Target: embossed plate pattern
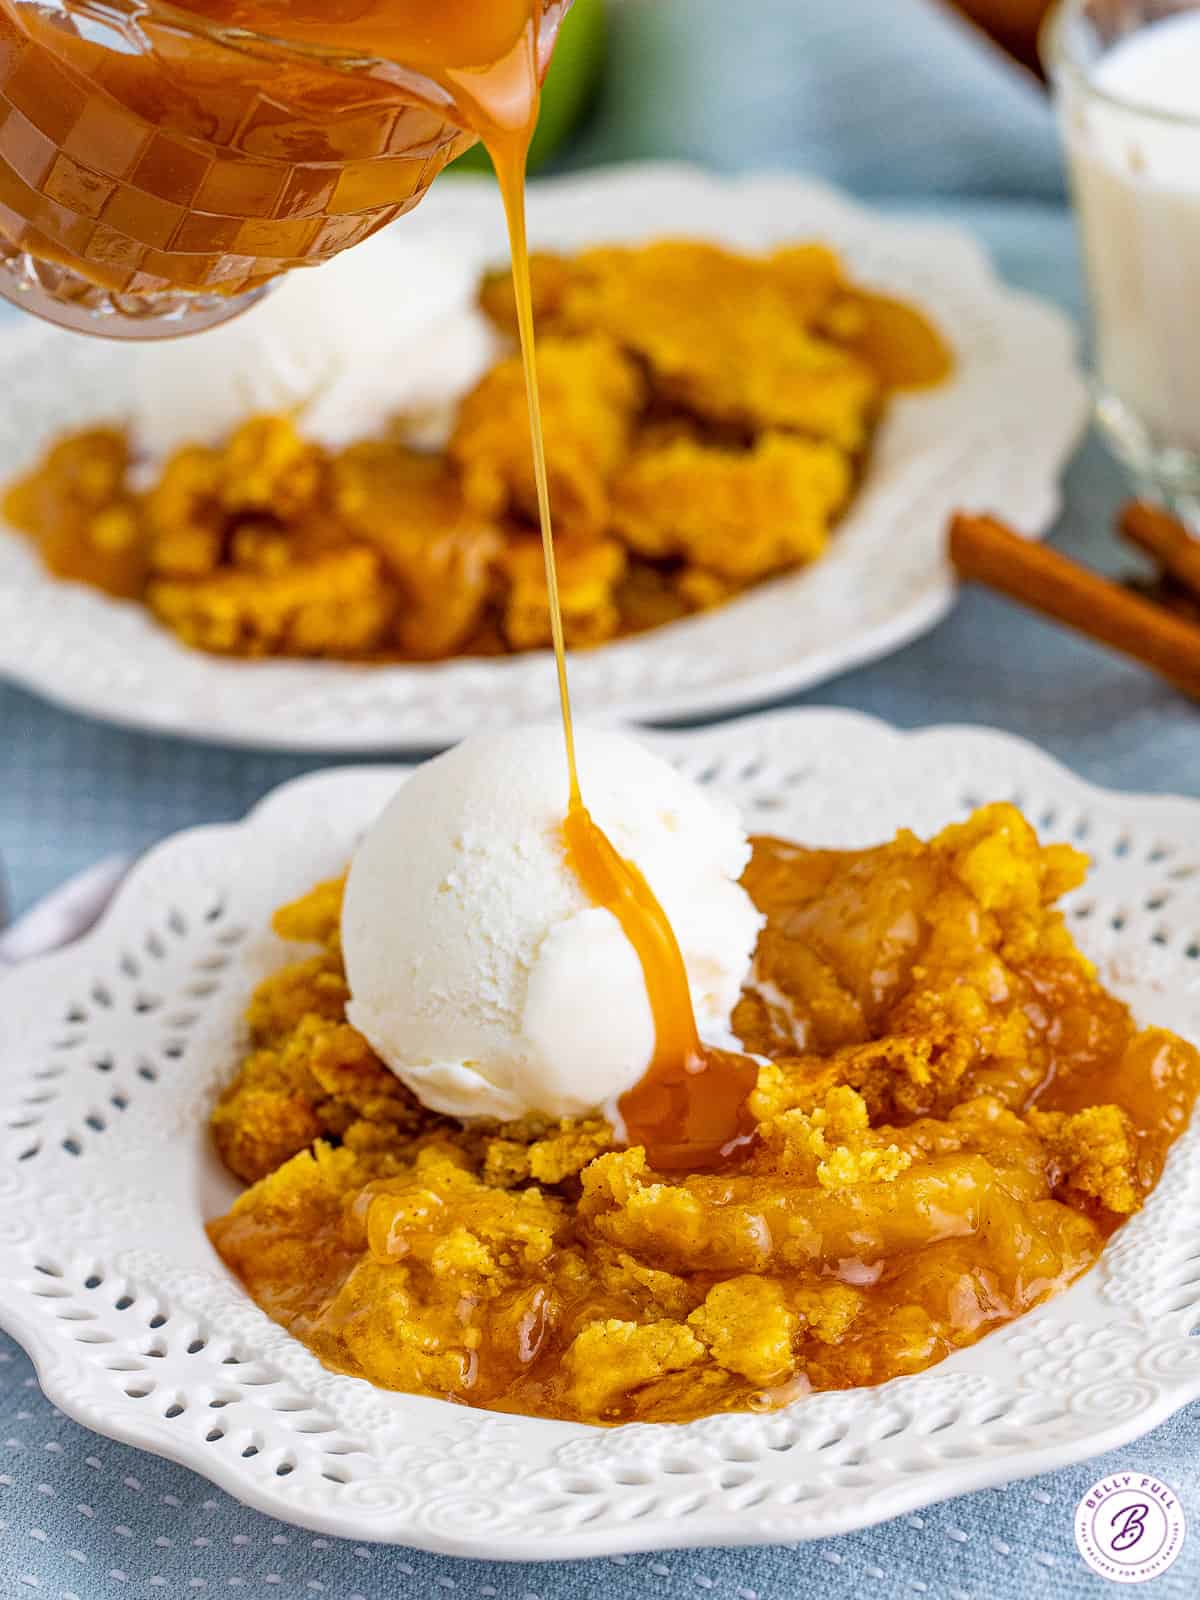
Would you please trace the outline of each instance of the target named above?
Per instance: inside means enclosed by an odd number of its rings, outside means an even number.
[[[578,656],[571,670],[580,713],[642,721],[704,716],[803,688],[899,647],[933,625],[951,605],[954,587],[942,553],[947,516],[956,506],[992,511],[1033,535],[1046,529],[1058,507],[1058,476],[1081,431],[1087,405],[1070,325],[1058,311],[1001,285],[970,235],[941,223],[881,218],[822,186],[782,175],[733,181],[686,167],[652,165],[535,184],[530,199],[530,235],[537,246],[570,249],[596,243],[686,233],[753,250],[802,237],[824,238],[841,248],[856,278],[927,307],[952,339],[960,363],[953,383],[895,403],[881,433],[865,484],[827,557],[808,571],[782,578],[717,611]],[[432,749],[479,729],[554,715],[554,674],[545,656],[377,668],[331,663],[229,662],[186,650],[138,608],[47,577],[25,542],[0,527],[0,672],[77,711],[132,726],[259,747],[348,751]],[[119,413],[129,403],[129,352],[33,327],[0,343],[0,481],[10,476],[56,430]],[[484,268],[507,255],[499,203],[489,183],[458,179],[440,184],[402,227],[414,239],[423,228]]]
[[[1200,1392],[1200,1181],[1200,1127],[1182,1139],[1150,1204],[1119,1233],[1098,1267],[1066,1294],[926,1374],[867,1390],[805,1398],[783,1412],[611,1430],[475,1412],[331,1374],[251,1303],[212,1253],[201,1227],[235,1192],[207,1146],[204,1116],[234,1060],[248,990],[283,952],[266,930],[272,908],[343,864],[356,837],[404,775],[401,767],[327,772],[281,788],[240,825],[192,830],[163,845],[139,866],[103,923],[83,944],[5,978],[0,996],[0,1194],[0,1320],[31,1352],[49,1397],[86,1425],[188,1464],[252,1506],[323,1532],[480,1556],[538,1560],[672,1546],[791,1541],[854,1529],[968,1489],[1081,1460],[1144,1432]],[[1094,856],[1094,875],[1068,906],[1078,938],[1140,1017],[1200,1039],[1200,803],[1104,793],[1079,781],[1030,746],[994,732],[949,729],[905,736],[851,713],[789,712],[653,741],[670,760],[738,800],[750,827],[830,846],[868,845],[905,824],[927,833],[987,799],[1014,798],[1048,838],[1073,839]]]

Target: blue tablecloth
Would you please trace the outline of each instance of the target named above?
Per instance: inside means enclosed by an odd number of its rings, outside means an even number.
[[[556,1566],[503,1567],[319,1539],[244,1510],[191,1474],[83,1432],[44,1401],[23,1355],[0,1339],[0,1593],[84,1599],[157,1593],[374,1600],[453,1595],[517,1600],[660,1599],[707,1592],[733,1600],[889,1600],[913,1594],[932,1600],[1025,1600],[1052,1584],[1062,1597],[1099,1596],[1107,1586],[1081,1565],[1071,1535],[1074,1505],[1088,1483],[1123,1462],[1163,1475],[1200,1523],[1200,1408],[1193,1408],[1136,1445],[1085,1467],[955,1501],[862,1534],[803,1547],[671,1554]],[[941,9],[922,0],[840,0],[836,8],[774,0],[630,0],[619,13],[605,96],[574,160],[678,155],[731,167],[788,163],[844,181],[887,205],[933,205],[976,231],[1008,279],[1080,312],[1078,265],[1049,114],[1036,89]],[[1098,783],[1146,790],[1200,792],[1200,719],[1194,706],[1133,666],[980,593],[969,593],[936,632],[885,661],[832,682],[796,701],[862,708],[906,726],[952,721],[994,724],[1031,738]],[[117,732],[49,708],[16,689],[0,689],[0,845],[20,906],[103,854],[137,848],[187,824],[236,817],[276,783],[319,764],[310,758],[251,754]],[[1123,482],[1094,439],[1071,467],[1055,543],[1101,568],[1128,565],[1108,533]],[[1200,1592],[1200,1525],[1182,1557],[1156,1584],[1156,1594],[1191,1597]]]

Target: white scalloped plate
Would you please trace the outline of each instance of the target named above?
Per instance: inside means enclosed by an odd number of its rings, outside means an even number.
[[[897,401],[884,425],[866,483],[827,557],[808,571],[775,581],[720,610],[575,657],[572,686],[581,713],[595,719],[669,720],[728,711],[802,688],[898,648],[935,624],[953,602],[953,585],[943,552],[946,520],[956,506],[990,510],[1032,534],[1045,530],[1057,512],[1059,475],[1081,432],[1087,406],[1072,327],[1057,310],[1002,285],[969,234],[941,224],[880,218],[822,186],[782,175],[732,181],[686,167],[648,166],[534,184],[530,199],[530,234],[536,245],[573,249],[596,242],[688,233],[755,250],[803,236],[825,238],[842,249],[856,278],[926,306],[951,338],[960,360],[956,380],[937,391]],[[184,649],[141,609],[47,577],[23,540],[0,529],[0,672],[73,710],[130,726],[254,747],[345,751],[429,749],[487,727],[552,717],[556,682],[545,655],[421,666],[366,667],[324,663],[224,661]],[[35,327],[0,344],[0,480],[10,477],[54,431],[123,410],[131,384],[128,351]],[[499,199],[486,181],[454,180],[438,185],[403,228],[451,238],[482,267],[506,256]]]
[[[210,1249],[201,1222],[224,1209],[235,1189],[209,1149],[204,1116],[233,1062],[249,987],[281,954],[266,928],[273,907],[342,865],[356,837],[404,775],[396,768],[330,772],[282,787],[241,824],[185,832],[141,863],[100,928],[80,945],[4,979],[0,1009],[0,1196],[0,1322],[30,1350],[48,1396],[85,1425],[187,1464],[255,1508],[327,1533],[491,1558],[545,1559],[675,1546],[790,1541],[848,1531],[967,1490],[1076,1462],[1140,1435],[1200,1393],[1200,1200],[1200,1126],[1183,1138],[1147,1208],[1123,1228],[1095,1270],[1061,1297],[926,1374],[868,1390],[813,1396],[779,1413],[610,1430],[476,1412],[331,1374],[249,1301]],[[1087,786],[1027,744],[988,731],[949,729],[907,736],[850,713],[790,712],[652,741],[686,771],[734,796],[751,826],[834,847],[884,840],[902,823],[927,833],[986,799],[1014,798],[1047,835],[1080,841],[1094,856],[1094,875],[1069,908],[1080,940],[1140,1017],[1200,1040],[1200,803],[1109,794]]]

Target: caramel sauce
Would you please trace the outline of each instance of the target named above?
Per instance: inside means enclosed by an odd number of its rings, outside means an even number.
[[[745,1103],[756,1082],[757,1066],[748,1058],[705,1048],[698,1036],[683,957],[666,915],[637,866],[623,858],[588,813],[575,786],[564,829],[568,861],[593,904],[611,911],[637,953],[642,967],[655,1027],[654,1055],[640,1082],[619,1100],[628,1144],[645,1146],[650,1164],[658,1170],[698,1170],[724,1163],[748,1143],[754,1130]]]
[[[133,299],[181,290],[236,297],[301,264],[317,265],[415,207],[439,172],[478,137],[475,88],[494,113],[504,100],[505,77],[515,60],[516,105],[531,110],[522,64],[532,34],[539,48],[537,72],[544,71],[565,0],[188,0],[114,0],[103,8],[68,0],[49,8],[24,0],[0,0],[0,254],[19,250],[68,269],[87,283]]]
[[[176,0],[176,8],[228,27],[250,29],[255,33],[345,52],[356,52],[423,72],[435,82],[444,82],[457,69],[478,70],[486,80],[531,28],[532,0],[375,0]],[[493,99],[485,84],[483,96]]]

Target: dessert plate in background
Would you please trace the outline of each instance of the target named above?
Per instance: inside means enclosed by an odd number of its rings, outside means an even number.
[[[572,657],[572,689],[581,716],[663,721],[725,712],[805,687],[900,647],[935,624],[953,602],[953,581],[943,555],[946,518],[958,507],[990,511],[1033,535],[1045,530],[1058,508],[1060,474],[1080,435],[1087,408],[1072,326],[1059,311],[1001,284],[969,234],[943,224],[879,217],[822,186],[786,176],[726,180],[683,166],[651,165],[536,183],[529,194],[533,246],[573,250],[599,243],[688,234],[752,251],[807,237],[826,240],[842,251],[855,280],[921,306],[951,339],[959,362],[954,380],[937,389],[896,399],[879,434],[866,481],[824,557],[809,569],[764,584],[726,607]],[[231,662],[187,650],[137,606],[49,578],[25,540],[0,528],[0,673],[73,710],[133,727],[233,744],[318,751],[406,750],[442,746],[483,728],[552,717],[556,709],[556,679],[546,654],[422,665],[369,666],[315,662]],[[130,351],[31,325],[0,340],[0,480],[15,474],[57,431],[121,414],[130,403]],[[482,269],[508,257],[500,202],[488,180],[445,179],[401,228],[405,252]],[[421,338],[413,353],[451,398],[462,355],[450,334],[442,370],[436,342]],[[396,296],[422,292],[398,270]]]
[[[1122,1228],[1095,1268],[1061,1296],[925,1373],[870,1389],[814,1395],[772,1414],[725,1414],[684,1425],[593,1426],[487,1413],[334,1375],[252,1303],[209,1247],[202,1223],[225,1210],[237,1188],[210,1148],[206,1115],[239,1054],[242,1015],[253,983],[286,954],[267,928],[274,907],[342,867],[356,839],[406,774],[397,767],[333,771],[284,786],[240,824],[181,833],[138,864],[101,926],[77,946],[6,976],[0,1006],[0,1323],[30,1351],[50,1399],[90,1428],[184,1463],[257,1509],[330,1535],[405,1543],[462,1556],[538,1560],[692,1545],[777,1543],[847,1532],[962,1492],[1081,1461],[1144,1433],[1200,1393],[1200,1161],[1200,1125],[1181,1137],[1146,1208]],[[1015,800],[1048,839],[1067,838],[1091,852],[1093,876],[1066,904],[1073,932],[1138,1018],[1200,1041],[1200,802],[1111,794],[1088,786],[1027,744],[986,730],[946,729],[905,736],[848,712],[780,713],[651,741],[662,754],[739,802],[749,827],[832,847],[867,846],[908,824],[924,836],[989,799]]]

